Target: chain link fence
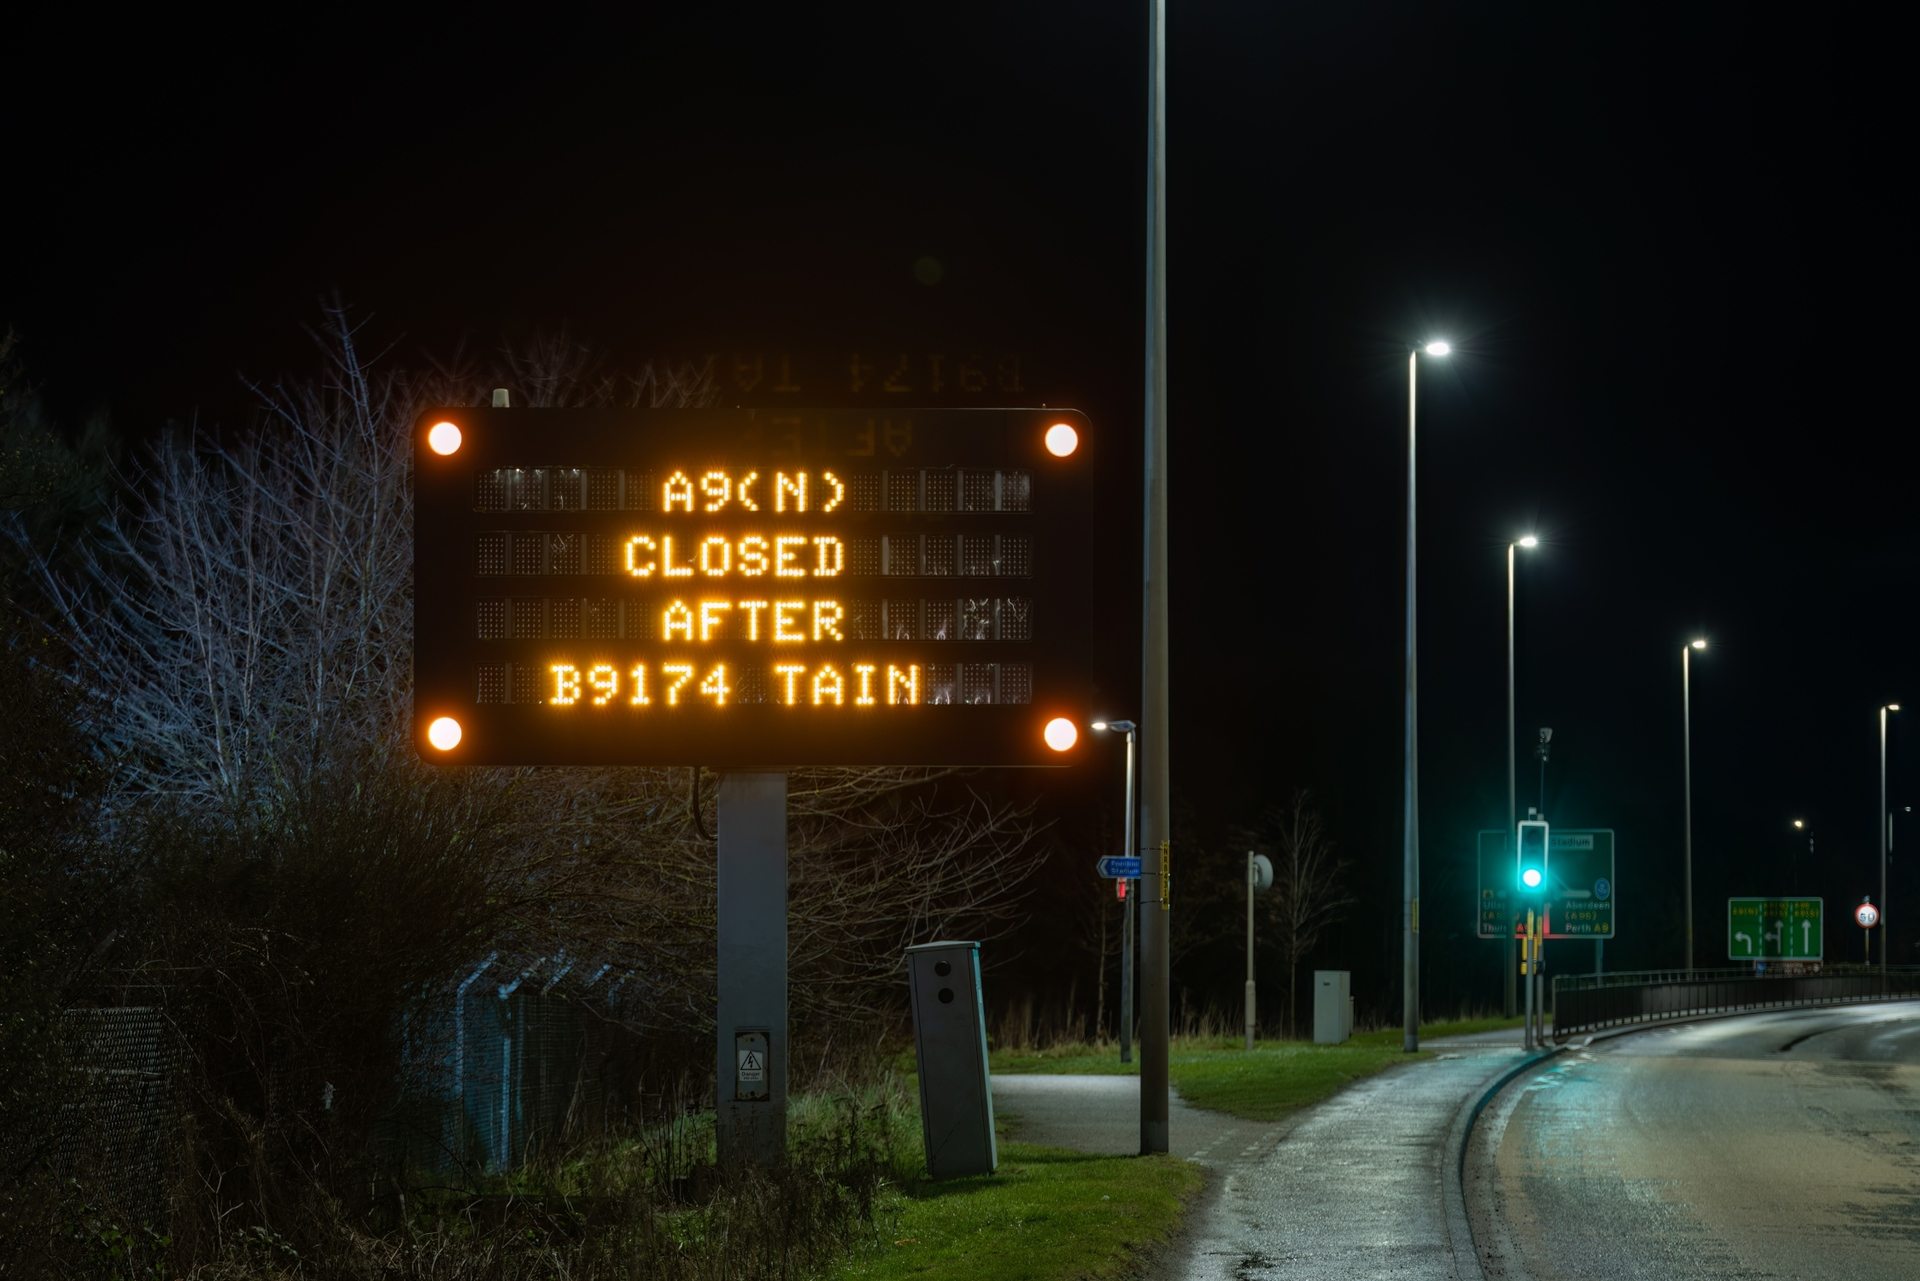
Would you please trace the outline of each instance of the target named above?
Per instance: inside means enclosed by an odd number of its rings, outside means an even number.
[[[572,1135],[602,1131],[636,1097],[638,1036],[620,1018],[622,994],[633,974],[606,964],[586,965],[561,952],[548,956],[510,956],[495,952],[409,1013],[405,1026],[403,1095],[391,1126],[391,1141],[407,1168],[419,1171],[495,1173],[515,1168],[549,1144]]]

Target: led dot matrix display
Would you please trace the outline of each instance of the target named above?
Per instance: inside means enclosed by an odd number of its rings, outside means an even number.
[[[630,411],[437,408],[416,423],[415,721],[422,757],[441,763],[507,765],[638,764],[765,768],[817,765],[1066,765],[1080,754],[1055,721],[1083,726],[1094,712],[1079,656],[1127,631],[1132,599],[1095,599],[1084,587],[1091,558],[1134,554],[1113,543],[1086,460],[1100,443],[1086,417],[1064,410],[777,411]]]

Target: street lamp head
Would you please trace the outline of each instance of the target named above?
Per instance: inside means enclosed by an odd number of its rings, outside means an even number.
[[[1442,340],[1436,340],[1427,343],[1424,348],[1425,354],[1434,357],[1444,357],[1450,354],[1452,349],[1449,342]]]
[[[1804,821],[1797,818],[1791,821],[1793,827],[1797,830],[1803,830],[1805,826]]]
[[[1690,641],[1690,647],[1695,650],[1705,650],[1708,644],[1707,640],[1703,638],[1698,638]]]
[[[1516,540],[1517,546],[1527,549],[1532,549],[1538,546],[1539,540],[1537,536],[1532,534],[1527,534]]]
[[[1899,703],[1890,703],[1885,706],[1885,710],[1892,712],[1897,712],[1901,709]]]
[[[1125,733],[1131,733],[1137,728],[1135,723],[1129,720],[1115,720],[1111,721],[1094,721],[1090,727],[1097,731],[1111,731]]]

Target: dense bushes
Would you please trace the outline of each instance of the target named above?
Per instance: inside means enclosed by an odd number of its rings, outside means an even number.
[[[715,890],[711,844],[688,814],[692,779],[685,770],[429,770],[410,748],[411,530],[409,423],[427,404],[473,403],[504,382],[535,403],[691,404],[704,393],[697,376],[597,377],[576,349],[554,344],[496,370],[375,371],[357,354],[355,329],[336,311],[322,332],[323,371],[312,380],[261,388],[262,419],[249,430],[163,435],[57,557],[24,520],[11,520],[5,568],[8,603],[22,630],[6,639],[0,801],[0,958],[10,974],[0,1062],[0,1156],[10,1177],[0,1205],[0,1274],[144,1275],[214,1266],[228,1274],[534,1276],[626,1274],[715,1214],[675,1276],[692,1276],[772,1240],[802,1252],[860,1219],[883,1166],[860,1122],[834,1128],[837,1157],[809,1156],[767,1180],[700,1178],[701,1195],[660,1183],[592,1193],[590,1224],[542,1194],[538,1223],[459,1218],[454,1192],[402,1178],[379,1136],[406,1084],[401,1041],[411,1012],[492,951],[597,955],[635,976],[613,1014],[636,1030],[645,1060],[623,1075],[629,1097],[605,1114],[666,1118],[710,1092]],[[985,933],[1014,911],[1033,867],[1025,812],[985,800],[939,772],[820,770],[794,774],[790,790],[790,941],[798,1044],[872,1049],[877,1013],[897,1003],[900,946],[942,933]],[[90,1124],[100,1065],[62,1057],[63,1010],[132,1005],[164,1016],[152,1088],[166,1091],[166,1182],[135,1206],[56,1150],[60,1125]],[[771,1215],[841,1226],[769,1238]],[[828,1056],[795,1052],[797,1077]],[[435,1270],[458,1255],[480,1271]]]

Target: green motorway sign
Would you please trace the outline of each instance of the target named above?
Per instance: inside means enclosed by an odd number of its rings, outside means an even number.
[[[1605,939],[1614,937],[1614,832],[1610,829],[1549,829],[1546,898],[1547,938]],[[1477,835],[1477,931],[1480,938],[1510,937],[1516,865],[1506,832],[1482,830]]]
[[[1818,897],[1784,898],[1734,897],[1728,900],[1728,958],[1735,960],[1823,960],[1823,899]]]

